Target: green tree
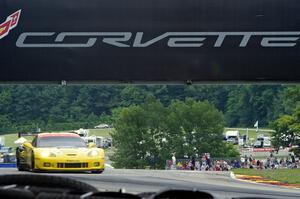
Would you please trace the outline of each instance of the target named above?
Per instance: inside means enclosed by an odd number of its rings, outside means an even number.
[[[281,146],[286,147],[290,144],[295,145],[299,145],[300,143],[300,103],[297,103],[297,105],[292,115],[284,115],[279,118],[273,123],[273,129],[274,127],[275,131],[273,134],[273,138],[272,142],[275,147],[278,148]]]
[[[143,109],[139,106],[131,106],[122,110],[115,120],[116,121],[115,125],[115,130],[112,135],[114,140],[114,144],[116,148],[115,153],[112,159],[115,163],[115,166],[120,168],[124,167],[129,168],[143,168],[147,165],[146,160],[147,142],[146,142],[149,137],[148,134],[148,129],[146,124],[145,113]]]
[[[201,102],[195,100],[191,98],[187,98],[185,102],[179,101],[175,101],[170,105],[169,110],[169,114],[167,120],[169,137],[171,144],[171,151],[176,152],[177,156],[182,157],[186,155],[190,156],[209,152],[212,156],[217,157],[223,156],[225,157],[229,155],[225,153],[219,153],[224,151],[225,144],[226,143],[222,142],[223,136],[224,122],[224,118],[223,114],[207,101]]]
[[[293,116],[287,115],[283,115],[272,124],[274,125],[272,125],[275,131],[276,132],[272,133],[273,138],[272,139],[272,143],[275,148],[279,149],[280,146],[286,147],[291,143],[291,139],[294,133],[291,129],[290,126],[294,123],[294,119]]]
[[[238,152],[230,145],[223,142],[223,138],[224,118],[222,112],[218,111],[215,107],[206,101],[202,102],[189,98],[184,101],[175,100],[167,108],[152,96],[148,96],[145,100],[145,103],[141,105],[130,106],[121,110],[115,119],[115,130],[112,135],[116,152],[113,158],[116,167],[137,168],[143,168],[146,166],[150,166],[154,168],[164,168],[166,159],[170,159],[171,155],[175,152],[178,158],[182,158],[186,155],[191,156],[202,155],[200,154],[208,152],[215,157],[225,157],[238,155]]]
[[[261,126],[268,126],[270,122],[276,119],[276,114],[274,114],[278,108],[278,100],[279,96],[282,91],[281,87],[277,86],[267,85],[240,85],[235,88],[231,89],[230,93],[228,94],[228,98],[227,102],[225,116],[227,126],[252,127],[255,121],[259,121]]]
[[[278,113],[277,116],[280,116],[280,114],[292,114],[292,113],[296,107],[298,101],[300,101],[300,86],[298,85],[294,86],[284,86],[284,88],[282,92],[280,94],[277,105],[277,109]]]
[[[139,105],[143,103],[147,95],[147,93],[143,87],[141,86],[135,86],[129,85],[122,90],[120,94],[121,100],[120,104],[121,106],[126,107],[132,105]]]
[[[12,125],[8,117],[9,116],[4,115],[0,115],[0,132],[3,132],[12,130]]]

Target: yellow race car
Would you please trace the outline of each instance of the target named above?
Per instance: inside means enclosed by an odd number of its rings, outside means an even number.
[[[72,133],[41,133],[36,135],[32,142],[26,142],[19,146],[16,151],[17,167],[20,172],[25,170],[32,171],[39,171],[43,170],[50,171],[90,171],[94,173],[102,173],[105,168],[105,157],[104,150],[99,148],[95,147],[94,143],[91,143],[87,146],[84,141],[79,135]]]

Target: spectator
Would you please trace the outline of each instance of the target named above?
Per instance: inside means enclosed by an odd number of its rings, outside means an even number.
[[[246,169],[248,166],[248,158],[246,154],[245,156],[245,165],[244,165]]]
[[[274,154],[273,156],[273,151],[271,151],[270,154],[270,158],[273,158]]]
[[[202,171],[205,171],[207,167],[206,163],[204,162],[203,161],[201,168]]]
[[[201,162],[197,161],[195,163],[195,168],[196,170],[200,170],[201,168],[200,169],[201,165],[200,167],[200,163]]]
[[[253,159],[252,154],[250,154],[249,161],[250,164],[252,164]]]
[[[287,165],[287,161],[284,157],[283,162],[283,167],[286,167]]]
[[[291,158],[291,161],[292,165],[291,166],[292,168],[296,168],[296,164],[295,155],[294,154],[290,154]]]
[[[183,166],[181,162],[179,160],[177,164],[177,169],[180,170],[182,170],[182,166]]]
[[[259,168],[260,169],[262,170],[264,166],[264,165],[263,161],[260,161]]]
[[[265,169],[270,168],[270,164],[271,166],[270,162],[270,158],[267,158],[267,160],[265,164]]]
[[[260,160],[257,160],[256,165],[258,170],[260,167]]]
[[[233,167],[236,168],[240,168],[241,166],[240,162],[236,160],[235,159]]]
[[[190,161],[188,161],[188,166],[187,170],[192,170],[192,162]]]
[[[183,164],[183,170],[187,170],[188,165],[187,164],[185,161]]]
[[[256,165],[256,161],[253,157],[252,164],[251,162],[252,166],[254,166]]]
[[[229,171],[230,169],[230,167],[226,161],[223,161],[221,165],[221,170],[224,171]]]
[[[208,171],[210,169],[211,165],[211,161],[209,156],[207,154],[206,157],[206,164],[208,168]]]
[[[245,162],[245,158],[243,157],[241,157],[240,161],[241,159],[241,164],[244,168]]]
[[[192,156],[191,165],[190,169],[191,167],[191,170],[195,170],[195,158],[196,157]]]
[[[172,169],[172,162],[173,161],[169,160],[167,162],[167,169]]]
[[[217,161],[214,167],[214,171],[220,171],[221,167],[220,169],[220,165],[219,161]]]
[[[284,161],[282,157],[279,162],[280,165],[282,165]]]
[[[172,160],[172,169],[176,169],[176,160],[175,153],[173,153]]]

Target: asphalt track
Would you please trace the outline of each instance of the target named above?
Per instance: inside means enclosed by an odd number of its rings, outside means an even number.
[[[261,196],[272,198],[300,198],[300,189],[294,189],[275,186],[271,185],[257,184],[240,181],[230,177],[230,172],[222,172],[180,171],[158,170],[136,170],[114,169],[107,169],[104,173],[100,174],[80,173],[43,173],[38,175],[56,175],[69,177],[92,185],[102,191],[118,191],[123,188],[130,193],[151,192],[155,192],[167,189],[194,189],[211,192],[215,197],[225,198],[248,196],[256,197]],[[31,174],[28,172],[20,172],[13,168],[0,168],[0,175],[7,174]]]

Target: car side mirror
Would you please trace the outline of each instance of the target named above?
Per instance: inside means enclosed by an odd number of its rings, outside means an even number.
[[[87,147],[88,145],[88,148],[92,148],[96,147],[96,144],[93,142],[89,142],[91,143],[88,143]]]
[[[25,147],[30,148],[32,149],[33,147],[31,143],[30,142],[26,142],[22,145]]]

